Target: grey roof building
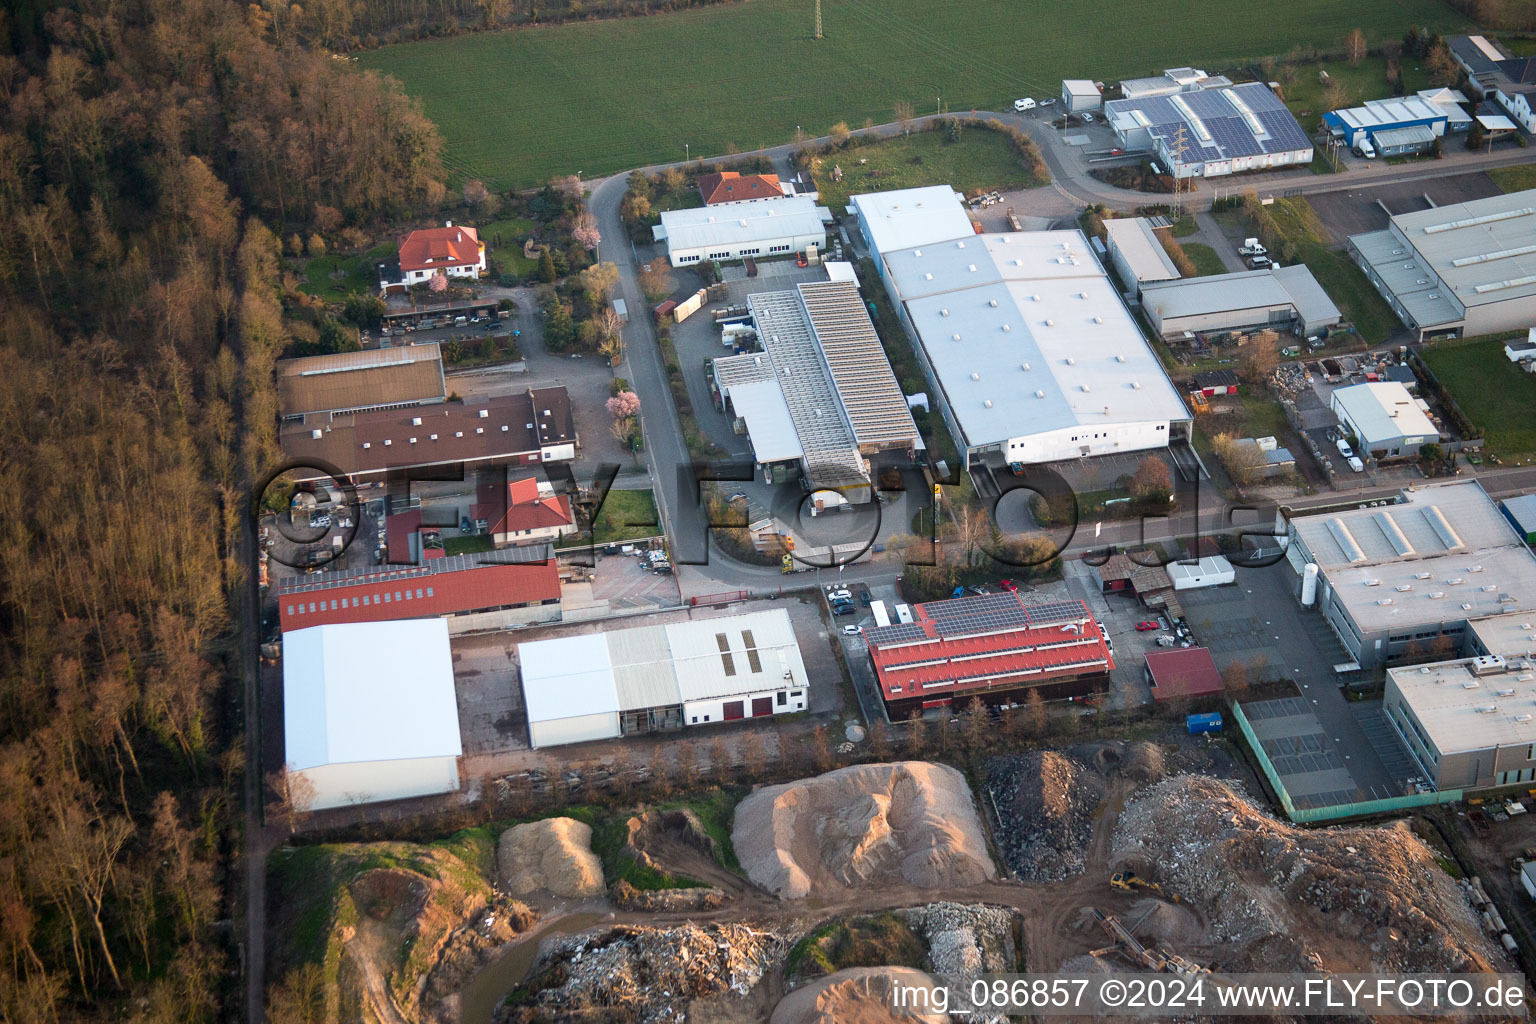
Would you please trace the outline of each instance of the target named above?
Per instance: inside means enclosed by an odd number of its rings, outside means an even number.
[[[1132,291],[1139,291],[1141,284],[1179,279],[1180,273],[1152,229],[1146,218],[1113,218],[1104,221],[1107,251],[1113,265],[1123,283]]]
[[[1422,666],[1396,668],[1388,671],[1383,704],[1388,720],[1427,782],[1440,790],[1490,788],[1536,781],[1536,685],[1525,661],[1514,662],[1495,654]]]
[[[1254,170],[1310,164],[1313,157],[1313,142],[1288,109],[1264,84],[1254,82],[1215,88],[1203,88],[1166,95],[1143,95],[1104,103],[1104,115],[1126,149],[1152,150],[1175,177],[1209,177]]]
[[[1536,189],[1394,216],[1384,230],[1349,236],[1348,252],[1405,323],[1421,337],[1475,335],[1528,327],[1536,315]]]
[[[1162,337],[1170,339],[1197,332],[1219,332],[1271,328],[1282,331],[1297,328],[1305,335],[1340,323],[1341,313],[1304,264],[1290,266],[1145,284],[1142,289],[1142,305],[1150,321]]]
[[[1401,492],[1397,503],[1297,516],[1289,521],[1288,559],[1299,574],[1308,562],[1319,567],[1318,606],[1344,646],[1362,667],[1372,667],[1399,658],[1444,635],[1459,644],[1468,620],[1491,615],[1531,612],[1536,606],[1536,558],[1476,481],[1454,481]]]

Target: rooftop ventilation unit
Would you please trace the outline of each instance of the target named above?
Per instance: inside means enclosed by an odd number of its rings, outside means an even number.
[[[1493,714],[1497,713],[1498,709],[1496,706],[1484,706],[1478,708],[1477,711],[1480,714]]]
[[[1485,585],[1479,589],[1484,593],[1497,591],[1498,585]]]
[[[979,373],[974,373],[974,371],[971,375],[971,379],[974,381],[979,381],[980,379]]]
[[[1466,571],[1470,573],[1479,573],[1484,571],[1484,567],[1481,564],[1477,565],[1469,566]]]
[[[1103,317],[1095,315],[1092,319],[1095,324],[1103,324]],[[1119,361],[1124,361],[1122,356]]]
[[[386,447],[392,445],[392,439],[385,439],[383,443]]]
[[[371,448],[371,442],[362,442],[362,449],[367,449]]]
[[[1442,599],[1446,597],[1445,592],[1431,592],[1427,596],[1433,600]]]
[[[1502,656],[1493,654],[1476,657],[1470,660],[1468,667],[1474,676],[1481,677],[1505,672],[1507,668],[1506,661]]]
[[[1065,364],[1069,366],[1075,366],[1075,358],[1073,357],[1069,356],[1064,359]]]
[[[940,312],[942,317],[948,317],[951,315],[950,311],[946,308],[941,308]]]
[[[323,431],[317,428],[311,431],[311,438],[317,440],[323,438]]]
[[[991,400],[984,400],[983,404],[985,408],[990,409],[994,406]]]
[[[1049,327],[1054,327],[1054,319],[1048,319],[1043,322],[1044,326]]]
[[[994,308],[998,308],[998,303],[996,299],[990,299],[988,302],[989,307]]]
[[[1141,390],[1142,386],[1141,382],[1137,381],[1133,381],[1131,384],[1132,389],[1137,390]]]
[[[1011,325],[1007,324],[1001,325],[1001,330],[1006,333],[1007,332],[1011,332]]]
[[[952,337],[955,342],[961,342],[961,335],[957,333],[952,336]]]
[[[933,280],[933,274],[930,272],[924,275],[925,279],[930,281]]]
[[[1418,580],[1427,580],[1431,578],[1432,574],[1428,572],[1422,572],[1415,574],[1414,578]]]
[[[1394,604],[1394,599],[1390,598],[1381,598],[1376,603],[1380,606],[1390,606]]]
[[[478,418],[488,418],[489,414],[488,409],[482,409],[478,411]]]
[[[919,248],[914,251],[914,256],[918,258],[922,257],[922,252]]]
[[[1470,603],[1463,603],[1460,608],[1464,611],[1470,611],[1474,606]]]
[[[411,437],[408,439],[410,444],[414,444],[418,442],[416,437]]]
[[[1043,390],[1036,390],[1035,395],[1037,399],[1043,399],[1047,396]]]
[[[968,267],[969,272],[975,273],[977,269],[976,264],[969,264]]]
[[[1028,362],[1023,362],[1021,365],[1021,369],[1025,371],[1031,371],[1031,364]]]
[[[435,433],[429,435],[430,440],[437,441],[439,436]]]
[[[1363,581],[1363,585],[1367,587],[1374,587],[1382,585],[1382,581],[1379,579],[1367,579]]]
[[[1461,585],[1466,581],[1462,578],[1458,577],[1447,578],[1446,582],[1451,585]]]
[[[962,249],[966,247],[966,243],[962,240],[956,242],[957,248]]]
[[[1115,361],[1118,363],[1122,363],[1126,362],[1126,357],[1122,354],[1117,354],[1115,357]]]
[[[1041,297],[1037,294],[1031,296],[1032,301],[1037,302],[1041,302]]]
[[[1091,391],[1090,385],[1085,383],[1080,386],[1083,393],[1090,393]]]
[[[418,426],[422,425],[422,419],[419,417],[412,417],[412,425]]]
[[[1414,589],[1411,584],[1405,584],[1395,587],[1396,592],[1410,592]]]

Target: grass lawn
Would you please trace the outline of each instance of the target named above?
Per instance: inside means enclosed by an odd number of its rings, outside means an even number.
[[[1531,415],[1536,406],[1536,376],[1521,371],[1504,356],[1502,339],[1474,340],[1464,344],[1455,343],[1429,346],[1421,350],[1421,356],[1470,420],[1483,429],[1488,450],[1504,459],[1525,459],[1536,455],[1536,416]]]
[[[472,535],[444,539],[443,545],[446,556],[493,551],[495,547],[494,540],[490,535]]]
[[[1182,248],[1194,264],[1197,272],[1197,276],[1207,276],[1224,274],[1228,272],[1218,253],[1211,246],[1200,243],[1183,243]]]
[[[1314,153],[1314,158],[1309,166],[1312,173],[1324,175],[1338,173],[1339,170],[1325,154],[1322,149],[1316,149]]]
[[[1344,254],[1327,248],[1321,240],[1316,212],[1303,198],[1278,199],[1269,207],[1279,230],[1296,243],[1303,263],[1312,271],[1319,283],[1365,342],[1373,346],[1383,341],[1402,325],[1388,304],[1356,265]]]
[[[660,532],[653,492],[649,490],[615,490],[608,493],[594,525],[594,543],[607,543],[654,536]]]
[[[813,171],[822,204],[837,212],[847,207],[848,195],[948,183],[963,193],[984,189],[1006,190],[1039,184],[1023,165],[1010,140],[996,132],[968,126],[957,143],[946,142],[941,131],[928,131],[854,147],[818,158]],[[842,181],[832,180],[833,167],[842,167]]]
[[[393,243],[381,243],[364,253],[351,256],[329,254],[309,261],[304,268],[304,283],[300,286],[302,291],[332,302],[341,302],[350,294],[378,291],[378,279],[375,263],[394,255],[396,248]],[[332,279],[331,275],[339,270],[346,272],[345,278]]]
[[[1390,97],[1392,93],[1386,77],[1386,61],[1384,57],[1374,56],[1363,59],[1357,67],[1342,59],[1298,64],[1294,80],[1284,86],[1285,102],[1306,130],[1311,131],[1318,126],[1322,113],[1329,109],[1324,98],[1325,88],[1318,71],[1326,71],[1331,81],[1341,83],[1347,99],[1346,106],[1357,106],[1366,100]],[[1406,93],[1411,95],[1420,89],[1429,87],[1428,75],[1418,67],[1411,58],[1400,61]],[[1404,29],[1411,22],[1401,22]]]
[[[1190,214],[1186,214],[1171,226],[1171,232],[1175,238],[1187,237],[1198,232],[1199,226],[1195,217]]]
[[[1517,166],[1491,169],[1486,173],[1505,194],[1536,188],[1536,163]]]
[[[909,102],[918,114],[933,112],[938,96],[951,111],[1005,110],[1017,96],[1056,96],[1064,76],[1110,81],[1155,72],[1191,61],[1191,25],[1199,26],[1199,64],[1214,72],[1263,55],[1315,47],[1338,48],[1351,28],[1363,27],[1372,45],[1397,38],[1413,22],[1450,35],[1469,23],[1436,0],[1300,0],[1261,12],[1222,0],[1182,0],[1101,8],[1079,4],[1031,5],[1026,11],[1010,0],[959,0],[939,10],[915,0],[828,0],[823,5],[825,39],[813,39],[811,7],[782,0],[756,1],[645,17],[593,21],[414,42],[358,53],[360,66],[397,77],[443,131],[451,179],[479,178],[495,189],[530,185],[579,170],[588,179],[651,163],[683,160],[686,143],[694,156],[724,155],[732,143],[743,153],[791,141],[798,125],[815,137],[835,123],[889,122],[896,103]]]

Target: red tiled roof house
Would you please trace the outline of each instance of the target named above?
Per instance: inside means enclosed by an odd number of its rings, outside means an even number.
[[[712,206],[784,197],[785,193],[776,174],[765,174],[741,175],[733,170],[703,175],[697,179],[697,185],[706,206]]]
[[[536,477],[530,476],[500,484],[481,485],[478,492],[479,501],[474,510],[474,518],[486,520],[489,532],[497,544],[557,543],[560,538],[576,532],[577,528],[568,496],[556,494]]]
[[[485,246],[474,227],[453,225],[450,220],[445,227],[414,230],[399,244],[398,257],[402,277],[407,286],[425,283],[440,270],[449,278],[476,280],[487,270]]]
[[[938,601],[913,606],[913,622],[863,630],[880,690],[892,718],[905,718],[915,710],[952,705],[958,710],[976,696],[992,706],[1022,703],[1033,688],[1045,699],[1059,699],[1106,692],[1114,660],[1097,622],[1081,600],[1026,605],[1019,595],[1007,593]]]

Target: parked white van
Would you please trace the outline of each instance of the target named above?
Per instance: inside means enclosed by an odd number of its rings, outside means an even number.
[[[1036,108],[1037,104],[1033,98],[1021,98],[1014,101],[1014,110],[1017,112],[1024,112]]]

